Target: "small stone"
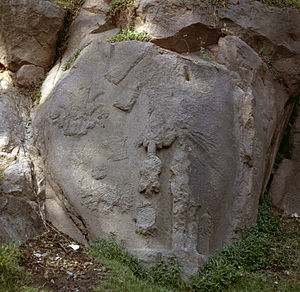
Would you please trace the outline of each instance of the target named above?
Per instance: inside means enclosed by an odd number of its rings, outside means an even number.
[[[40,67],[32,65],[23,65],[18,71],[16,75],[16,81],[19,87],[29,87],[33,85],[38,85],[44,78],[44,69]]]

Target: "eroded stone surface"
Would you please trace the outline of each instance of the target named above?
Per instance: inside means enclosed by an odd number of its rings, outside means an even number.
[[[26,108],[30,105],[30,101],[9,85],[6,89],[0,88],[0,167],[5,176],[1,179],[0,194],[0,242],[9,242],[13,240],[23,241],[41,233],[43,229],[39,206],[37,201],[36,182],[34,179],[34,167],[27,148],[25,145],[27,138],[27,124],[28,120]]]
[[[229,35],[235,35],[242,39],[266,60],[290,88],[291,93],[297,93],[300,88],[299,86],[300,68],[299,64],[300,60],[300,15],[298,10],[290,8],[284,9],[267,6],[260,2],[251,0],[229,1],[228,5],[224,4],[219,7],[212,5],[205,1],[186,0],[181,2],[176,0],[161,1],[157,0],[136,0],[135,5],[137,8],[136,28],[140,30],[144,30],[154,37],[154,42],[161,46],[181,53],[185,52],[189,53],[197,51],[202,47],[208,48],[212,45],[217,44],[219,37]]]
[[[126,240],[128,246],[146,261],[150,261],[160,254],[165,255],[176,253],[183,262],[187,273],[191,273],[216,249],[230,242],[233,234],[242,226],[252,224],[255,220],[259,196],[263,191],[278,146],[281,133],[291,108],[284,106],[289,96],[284,86],[278,83],[254,50],[239,38],[230,36],[219,40],[215,53],[217,59],[222,65],[202,60],[194,60],[160,48],[154,44],[131,41],[111,45],[95,38],[91,44],[83,50],[71,69],[62,74],[54,89],[46,95],[37,109],[34,123],[36,142],[45,163],[46,178],[50,186],[49,192],[54,188],[53,197],[58,196],[64,208],[76,214],[73,222],[89,241],[113,231]],[[48,218],[53,218],[54,207],[47,209]]]

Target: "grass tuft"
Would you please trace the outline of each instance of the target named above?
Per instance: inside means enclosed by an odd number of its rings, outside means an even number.
[[[111,43],[122,42],[120,41],[135,40],[145,42],[147,42],[151,40],[151,37],[145,32],[130,31],[126,30],[121,30],[120,32],[111,38],[106,40],[107,42]]]

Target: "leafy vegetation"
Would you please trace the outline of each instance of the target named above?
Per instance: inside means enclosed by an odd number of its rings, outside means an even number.
[[[135,40],[140,41],[147,42],[151,40],[151,38],[147,33],[143,32],[131,31],[125,30],[121,30],[120,32],[111,38],[106,40],[108,41],[106,42],[112,43],[124,41],[129,40]]]
[[[204,267],[200,269],[198,273],[192,277],[191,285],[192,291],[224,291],[228,289],[228,291],[265,291],[261,288],[272,283],[274,286],[274,278],[277,275],[272,275],[274,270],[281,271],[289,267],[292,260],[287,260],[284,250],[286,245],[286,237],[283,232],[283,226],[279,218],[271,208],[271,201],[267,194],[260,199],[259,213],[256,225],[248,230],[243,230],[243,240],[237,240],[230,246],[226,247],[218,254],[212,257]],[[300,290],[300,283],[294,283],[290,281],[281,280],[282,287],[296,287]],[[243,290],[248,284],[249,290]],[[291,290],[279,290],[282,291],[293,291]]]
[[[112,43],[130,40],[134,40],[147,42],[151,40],[151,37],[145,32],[141,32],[135,31],[135,26],[134,22],[135,14],[135,8],[133,4],[133,0],[113,0],[110,5],[110,7],[107,13],[107,18],[111,23],[116,24],[119,22],[121,28],[120,32],[111,38],[106,41]]]

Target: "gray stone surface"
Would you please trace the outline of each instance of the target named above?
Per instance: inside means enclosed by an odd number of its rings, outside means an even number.
[[[33,163],[27,145],[30,123],[27,110],[30,105],[29,99],[21,94],[8,83],[7,89],[0,88],[0,168],[4,173],[4,177],[1,181],[0,192],[0,242],[9,242],[13,240],[18,240],[23,241],[42,232],[43,226],[40,214],[40,207],[38,203]]]
[[[273,7],[267,6],[260,2],[251,0],[229,1],[229,5],[220,5],[221,7],[210,5],[205,1],[185,0],[181,2],[176,0],[159,1],[161,0],[136,0],[135,4],[137,8],[136,13],[137,13],[136,24],[137,29],[146,31],[155,38],[154,42],[161,46],[181,53],[197,51],[202,47],[208,47],[217,43],[220,36],[231,35],[238,36],[257,52],[261,54],[278,73],[283,80],[290,88],[291,93],[297,93],[300,89],[299,81],[300,75],[300,15],[298,10],[294,8],[281,9],[277,7]]]
[[[290,159],[283,159],[280,164],[274,175],[270,189],[270,194],[272,198],[273,204],[278,208],[289,214],[293,214],[296,213],[300,216],[300,124],[299,105],[298,108],[298,116],[295,122],[292,127],[290,135],[291,145],[291,150],[292,154]]]
[[[284,87],[276,81],[253,49],[236,37],[221,38],[215,53],[220,64],[177,54],[163,49],[153,44],[131,41],[111,45],[98,40],[96,35],[93,42],[83,50],[71,69],[63,73],[50,93],[44,97],[36,112],[34,123],[36,142],[45,163],[46,178],[51,188],[46,192],[58,197],[82,235],[82,239],[92,240],[113,232],[126,241],[128,247],[135,252],[146,262],[175,253],[184,264],[187,273],[191,273],[217,248],[229,243],[233,235],[242,226],[251,224],[255,221],[259,196],[264,188],[279,142],[269,143],[274,136],[280,136],[278,123],[285,123],[290,107],[283,108],[289,96]],[[55,217],[53,208],[46,211],[49,217]]]
[[[23,65],[34,65],[49,69],[55,56],[55,49],[59,30],[62,28],[65,14],[63,9],[48,1],[42,0],[1,0],[0,5],[0,63],[10,70],[15,72]]]
[[[71,29],[67,51],[49,73],[43,85],[40,105],[32,110],[29,98],[20,94],[10,83],[8,71],[0,74],[0,165],[5,174],[0,197],[0,241],[11,239],[24,240],[41,232],[44,217],[60,229],[83,243],[114,232],[147,264],[174,253],[184,265],[185,273],[190,274],[202,264],[213,251],[231,242],[233,236],[244,226],[255,223],[259,197],[265,190],[285,126],[289,118],[293,105],[287,103],[289,96],[299,92],[299,13],[292,9],[265,8],[261,3],[243,0],[225,7],[217,8],[195,1],[175,1],[141,0],[135,1],[137,17],[135,21],[137,30],[145,30],[155,37],[154,43],[143,43],[135,41],[110,44],[103,41],[117,32],[104,20],[109,1],[87,0]],[[17,72],[16,77],[30,84],[37,74],[26,75],[26,69],[48,68],[53,59],[56,36],[63,19],[63,11],[46,1],[5,1],[0,4],[0,36],[0,62],[7,69]],[[67,71],[62,71],[63,65],[81,48],[79,56]],[[296,202],[295,195],[285,201],[279,193],[277,202]],[[294,168],[294,162],[288,161],[286,169]],[[31,126],[30,111],[33,116],[33,130]],[[15,22],[11,22],[11,15],[15,15]]]

